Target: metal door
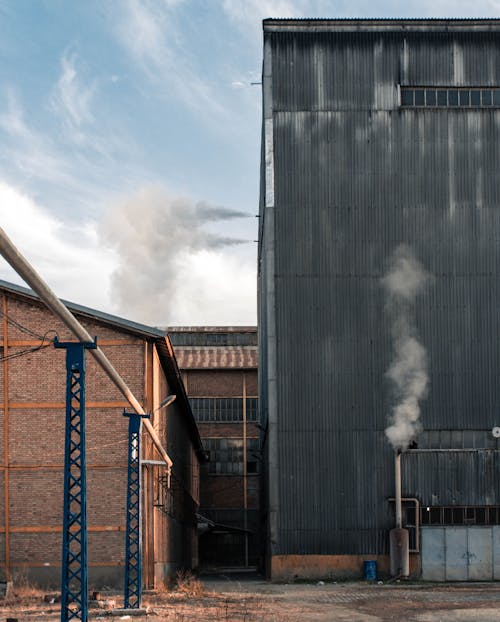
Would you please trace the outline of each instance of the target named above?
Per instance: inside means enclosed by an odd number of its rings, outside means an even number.
[[[422,527],[421,533],[422,537],[421,557],[422,573],[422,579],[432,581],[488,581],[500,578],[500,527],[456,526],[444,527]]]

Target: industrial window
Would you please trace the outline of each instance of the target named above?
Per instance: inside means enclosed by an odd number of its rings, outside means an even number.
[[[221,475],[243,475],[243,439],[239,438],[205,438],[203,441],[204,447],[208,453],[208,470],[210,474]],[[259,471],[259,440],[255,438],[247,439],[247,474],[257,474]]]
[[[500,506],[423,506],[420,508],[421,514],[421,525],[439,525],[443,526],[464,525],[496,525],[500,524]]]
[[[256,331],[242,332],[182,332],[170,331],[169,336],[171,341],[174,346],[257,346],[258,337]]]
[[[200,398],[190,398],[190,402],[195,420],[202,423],[206,422],[233,423],[242,422],[244,413],[243,408],[244,403],[243,398],[198,397]],[[249,396],[246,400],[246,418],[247,422],[254,423],[258,421],[258,398]]]
[[[438,88],[418,87],[401,87],[401,107],[425,107],[438,108],[442,107],[453,108],[483,108],[500,107],[500,87],[487,88],[483,87],[442,87]]]

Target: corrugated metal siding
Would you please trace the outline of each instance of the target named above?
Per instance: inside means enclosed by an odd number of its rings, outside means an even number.
[[[425,429],[488,429],[500,422],[500,355],[496,338],[498,334],[500,234],[500,110],[400,110],[397,98],[397,83],[425,85],[500,85],[500,40],[497,33],[450,33],[335,33],[281,32],[270,35],[273,47],[273,79],[275,182],[275,314],[277,334],[279,481],[279,533],[275,553],[373,553],[387,550],[387,529],[393,525],[386,499],[393,496],[393,453],[384,437],[390,403],[384,374],[392,358],[390,331],[380,279],[395,248],[404,241],[435,278],[418,300],[414,318],[421,340],[429,352],[431,391],[423,405],[422,420]],[[426,499],[438,489],[440,498],[449,499],[447,478],[439,480],[440,457],[424,454],[416,459],[414,480],[406,469],[402,492]],[[453,465],[470,485],[491,457],[465,454]],[[489,479],[468,495],[464,484],[456,488],[463,503],[492,500]]]
[[[441,506],[464,505],[475,506],[496,505],[500,504],[500,492],[498,484],[498,475],[500,467],[500,452],[493,450],[474,450],[476,451],[452,452],[406,452],[402,459],[402,471],[405,484],[405,495],[418,498],[424,506]]]

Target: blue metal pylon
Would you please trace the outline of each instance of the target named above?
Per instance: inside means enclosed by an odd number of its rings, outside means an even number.
[[[66,409],[63,528],[61,622],[75,619],[87,622],[88,618],[87,544],[86,505],[85,417],[85,349],[97,347],[95,342],[88,343],[74,342],[60,342],[56,339],[54,343],[55,348],[66,348]]]
[[[128,438],[128,475],[127,498],[126,535],[126,551],[124,597],[124,608],[140,608],[142,591],[142,567],[141,544],[141,498],[140,443],[141,418],[149,418],[149,414],[141,415],[124,411],[123,415],[129,417]]]

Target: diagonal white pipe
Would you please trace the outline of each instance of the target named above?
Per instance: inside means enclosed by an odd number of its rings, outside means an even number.
[[[36,271],[15,246],[2,228],[0,226],[0,253],[13,268],[38,295],[45,304],[56,316],[60,318],[70,331],[82,342],[92,342],[93,338],[61,301],[57,297]],[[113,382],[125,397],[136,413],[142,415],[146,414],[142,406],[101,349],[90,349],[91,353]],[[172,461],[163,447],[160,440],[149,419],[143,419],[142,422],[163,460],[167,464],[169,471],[173,465]]]

